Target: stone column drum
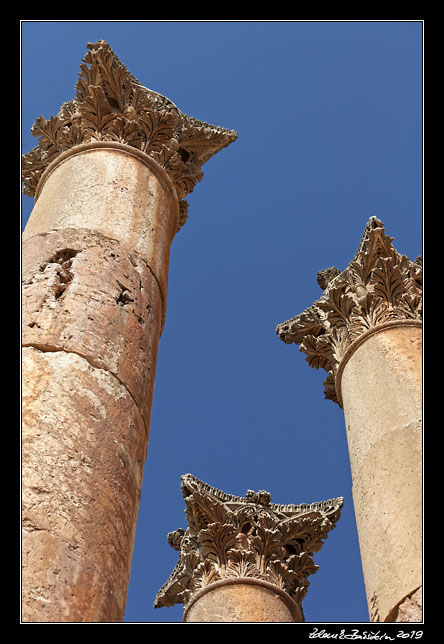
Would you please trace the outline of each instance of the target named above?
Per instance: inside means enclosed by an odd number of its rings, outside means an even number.
[[[244,498],[226,494],[189,474],[182,476],[181,487],[185,502],[188,526],[186,530],[180,529],[168,535],[169,544],[179,552],[179,561],[167,581],[157,594],[154,606],[158,608],[184,603],[183,621],[188,623],[205,622],[304,622],[302,603],[309,585],[308,577],[319,569],[313,560],[313,553],[318,552],[339,518],[343,503],[342,498],[312,504],[286,505],[271,503],[270,493],[264,491],[254,492],[249,490]]]
[[[344,411],[353,483],[353,496],[370,618],[374,622],[422,621],[422,322],[422,267],[420,257],[413,262],[394,249],[379,219],[370,218],[356,255],[344,272],[333,267],[319,273],[318,282],[324,290],[323,296],[303,313],[277,327],[278,335],[286,342],[300,344],[310,366],[324,368],[329,374],[325,383],[326,397],[338,403]]]
[[[75,99],[63,104],[58,115],[47,120],[40,116],[32,130],[40,144],[23,157],[24,192],[35,197],[35,205],[23,235],[22,268],[23,281],[22,462],[23,533],[22,544],[22,619],[26,622],[89,622],[122,621],[124,614],[144,465],[147,450],[158,344],[165,318],[170,244],[188,215],[185,197],[202,177],[201,165],[236,138],[236,133],[186,117],[168,99],[142,86],[126,69],[106,42],[91,43],[82,65]]]

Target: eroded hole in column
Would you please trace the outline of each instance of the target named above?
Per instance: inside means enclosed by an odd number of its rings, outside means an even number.
[[[133,302],[134,300],[131,294],[128,290],[124,289],[120,294],[117,299],[117,303],[124,305],[128,304],[129,302]]]
[[[143,326],[145,325],[145,321],[144,320],[140,315],[136,314],[136,317],[140,325]]]
[[[74,249],[69,248],[65,248],[57,251],[51,257],[48,261],[48,263],[59,263],[61,264],[67,261],[71,260],[77,255],[79,251]]]
[[[130,291],[120,282],[117,279],[117,282],[120,288],[120,292],[116,299],[117,303],[124,306],[131,302],[134,302],[134,298]]]
[[[65,248],[57,251],[52,255],[44,265],[40,266],[40,271],[44,272],[50,264],[55,271],[55,279],[53,285],[55,299],[59,299],[65,292],[73,278],[73,274],[71,270],[73,258],[77,255],[79,251],[71,248]]]

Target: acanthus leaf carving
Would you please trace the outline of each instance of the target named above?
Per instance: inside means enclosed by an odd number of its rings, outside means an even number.
[[[229,554],[229,558],[225,572],[225,577],[228,578],[244,577],[261,578],[262,576],[256,564],[256,555],[253,551],[246,549],[240,549],[232,548]]]
[[[193,589],[198,590],[220,579],[220,575],[215,562],[209,559],[197,563],[192,576]],[[191,596],[191,589],[187,587],[187,593],[183,595],[184,603],[186,603]]]
[[[188,474],[182,477],[182,491],[187,508],[188,528],[171,533],[168,538],[170,545],[179,551],[179,561],[167,581],[157,593],[154,607],[169,606],[181,602],[186,606],[195,593],[212,583],[226,579],[244,579],[253,578],[271,583],[288,593],[298,604],[302,613],[301,603],[308,587],[308,577],[317,571],[318,567],[313,560],[313,553],[318,551],[340,517],[343,502],[341,498],[313,504],[289,505],[285,506],[272,503],[269,493],[263,490],[256,492],[249,490],[244,498],[226,494]]]
[[[51,160],[63,151],[64,147],[64,130],[63,123],[59,117],[51,116],[49,120],[46,120],[43,116],[39,116],[31,129],[32,134],[37,137],[40,136],[40,147],[47,160]],[[40,158],[43,159],[43,154]]]
[[[112,134],[115,129],[116,114],[111,108],[103,90],[100,86],[89,85],[88,88],[88,94],[82,102],[78,106],[78,111],[80,115],[80,126],[84,133],[85,140],[105,140],[109,131],[108,138],[112,138]]]
[[[166,167],[168,157],[177,151],[178,144],[174,137],[174,132],[177,126],[178,118],[176,114],[162,110],[160,111],[142,112],[139,117],[138,123],[144,135],[140,149],[147,154],[152,154],[162,164]]]
[[[237,544],[237,532],[235,526],[229,523],[211,523],[204,529],[199,532],[200,551],[203,559],[212,561],[217,564],[221,574],[224,574],[228,561],[228,551]]]
[[[383,223],[373,216],[367,223],[356,254],[345,270],[341,272],[334,267],[318,273],[318,282],[325,292],[319,299],[299,315],[277,326],[276,331],[283,342],[300,344],[300,350],[305,353],[308,364],[315,368],[322,368],[329,373],[325,382],[325,397],[340,404],[335,389],[335,376],[341,361],[352,344],[364,334],[381,325],[406,320],[421,322],[422,316],[422,261],[419,257],[413,262],[407,257],[397,252],[393,245],[393,238],[386,235]]]

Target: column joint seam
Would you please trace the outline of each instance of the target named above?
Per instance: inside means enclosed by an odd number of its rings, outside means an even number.
[[[142,418],[147,438],[149,435],[147,423],[133,395],[124,382],[112,371],[104,364],[96,361],[87,355],[78,351],[72,350],[73,349],[68,350],[64,348],[53,345],[33,342],[28,343],[23,343],[22,348],[32,348],[43,353],[56,353],[60,352],[77,355],[86,360],[91,367],[95,369],[101,369],[108,373],[117,380],[119,384],[123,387],[130,397]]]

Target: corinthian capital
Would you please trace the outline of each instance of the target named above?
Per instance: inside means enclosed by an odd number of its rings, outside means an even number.
[[[357,253],[343,272],[334,267],[318,272],[318,282],[324,290],[322,297],[300,314],[277,326],[276,333],[286,344],[293,343],[300,345],[300,350],[306,354],[306,360],[311,367],[325,369],[328,373],[325,384],[325,397],[341,404],[336,391],[335,378],[339,365],[352,344],[368,332],[384,325],[401,321],[420,321],[422,317],[422,261],[420,257],[413,261],[396,251],[392,244],[393,238],[386,235],[382,222],[373,216],[367,223]]]
[[[94,141],[112,141],[129,145],[149,155],[165,169],[174,183],[182,212],[186,214],[187,204],[182,199],[192,191],[195,185],[203,176],[201,168],[212,156],[235,140],[238,136],[234,131],[207,124],[183,114],[169,99],[145,87],[128,71],[105,41],[87,44],[89,50],[82,61],[74,99],[62,104],[58,114],[47,119],[42,116],[37,119],[32,129],[33,136],[39,137],[38,146],[23,156],[23,171],[24,193],[33,197],[39,181],[45,169],[63,152],[76,146]]]
[[[179,552],[179,561],[167,581],[157,593],[154,607],[171,606],[180,602],[186,606],[195,593],[215,582],[249,578],[270,583],[287,593],[297,604],[302,612],[301,603],[309,586],[308,577],[319,569],[313,560],[313,553],[319,551],[340,516],[344,499],[339,498],[318,503],[295,505],[283,505],[271,503],[270,494],[264,491],[254,492],[248,490],[244,498],[224,493],[188,474],[182,477],[181,485],[186,507],[187,530],[180,529],[168,535],[169,544]]]

